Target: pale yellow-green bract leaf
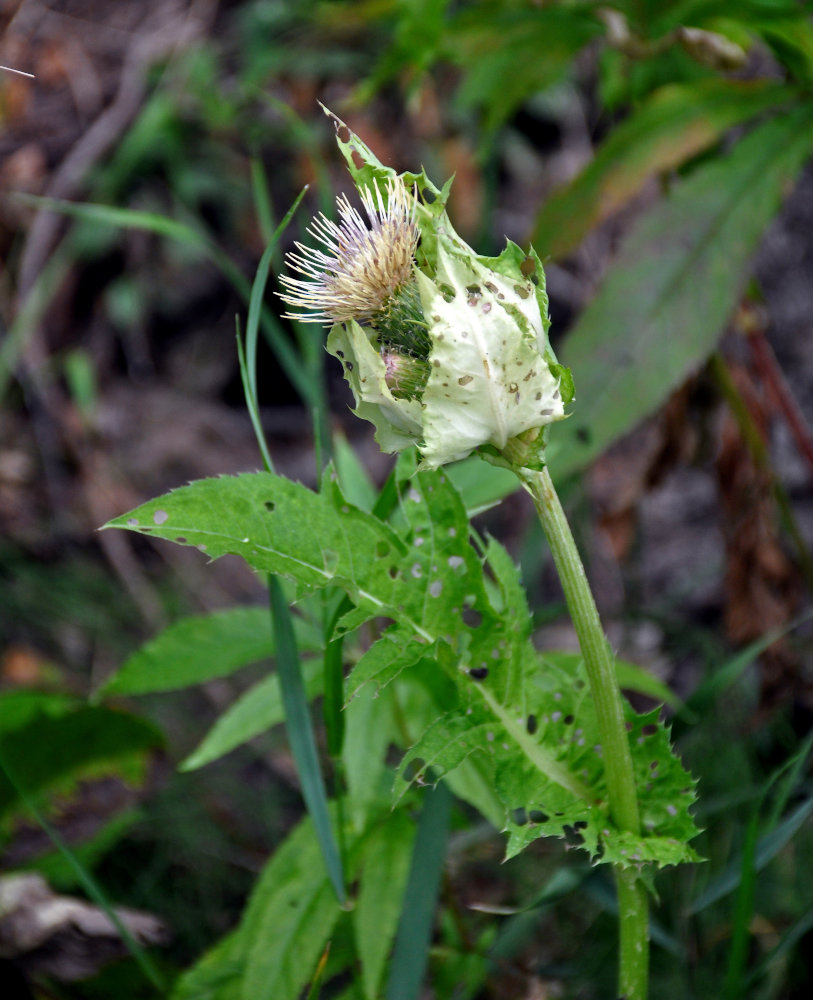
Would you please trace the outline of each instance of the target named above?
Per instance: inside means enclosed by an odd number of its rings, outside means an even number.
[[[541,316],[530,280],[512,279],[482,266],[473,256],[452,256],[441,243],[438,248],[438,264],[435,282],[418,273],[422,302],[432,341],[431,374],[422,398],[426,408],[423,417],[424,443],[421,451],[426,467],[434,467],[466,457],[475,447],[489,443],[502,450],[509,439],[562,417],[563,405],[557,379],[553,376],[542,354],[544,339]]]
[[[421,436],[421,405],[417,400],[395,399],[385,381],[385,363],[358,323],[352,321],[344,325],[337,324],[332,329],[327,342],[327,350],[341,361],[346,379],[352,390],[356,401],[355,415],[376,425],[376,440],[384,453],[399,452],[415,444]]]

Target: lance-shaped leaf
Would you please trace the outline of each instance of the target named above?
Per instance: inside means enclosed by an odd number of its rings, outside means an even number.
[[[645,182],[659,172],[674,168],[717,141],[727,129],[768,109],[780,107],[794,96],[791,88],[761,81],[737,81],[713,78],[691,83],[671,84],[661,88],[627,119],[613,129],[588,166],[564,188],[554,192],[541,211],[531,238],[541,251],[558,257],[576,248],[592,228],[617,211],[640,192]]]
[[[759,125],[725,157],[698,168],[685,180],[677,183],[669,196],[639,221],[625,241],[601,289],[562,346],[563,359],[576,374],[577,396],[572,419],[561,423],[551,435],[548,456],[554,478],[574,473],[656,408],[710,355],[741,293],[746,276],[746,266],[763,231],[798,174],[813,147],[813,110],[809,103]]]

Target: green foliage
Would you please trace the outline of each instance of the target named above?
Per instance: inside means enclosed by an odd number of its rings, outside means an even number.
[[[174,623],[138,650],[105,682],[99,693],[106,695],[128,695],[175,690],[229,675],[244,666],[274,656],[274,646],[268,610],[261,608],[231,608],[204,616],[194,616]],[[300,635],[314,649],[314,638],[302,620],[298,619]]]
[[[475,753],[484,755],[507,817],[524,808],[529,818],[521,824],[509,819],[509,857],[540,835],[566,836],[566,826],[581,832],[578,837],[594,858],[617,863],[674,863],[696,857],[686,845],[694,829],[687,809],[693,798],[691,781],[670,753],[666,731],[651,717],[630,716],[637,775],[641,783],[645,836],[639,841],[613,830],[607,818],[597,726],[583,676],[548,659],[541,668],[529,643],[530,620],[515,566],[495,541],[480,558],[471,544],[464,507],[445,474],[424,472],[401,484],[399,511],[404,523],[397,535],[390,526],[348,504],[330,476],[319,495],[269,472],[201,481],[170,493],[110,522],[109,527],[121,527],[204,548],[209,557],[239,553],[257,570],[282,574],[307,590],[339,585],[356,605],[355,628],[366,618],[385,615],[395,621],[359,660],[347,683],[351,694],[371,682],[378,690],[418,663],[432,664],[458,689],[452,705],[413,743],[400,768],[421,758],[420,777],[431,768],[434,780]],[[491,598],[484,574],[484,558],[498,582]],[[396,781],[399,799],[407,783]],[[538,728],[528,731],[531,716]]]
[[[618,437],[651,412],[712,353],[724,325],[742,293],[745,268],[765,228],[810,154],[813,107],[801,104],[753,129],[728,155],[699,167],[632,228],[601,290],[582,315],[561,350],[562,358],[577,375],[577,405],[573,418],[558,427],[549,454],[552,469],[559,478],[580,470]]]
[[[673,84],[659,89],[629,117],[612,130],[587,167],[545,204],[537,220],[532,239],[542,253],[559,256],[574,250],[593,228],[623,207],[636,195],[647,180],[684,163],[718,141],[729,128],[768,109],[780,107],[794,97],[793,89],[762,81],[743,83],[709,79],[695,84]]]
[[[110,252],[119,226],[135,227],[162,239],[160,262],[200,269],[203,258],[214,262],[248,302],[248,284],[212,235],[238,234],[241,250],[249,201],[245,164],[219,144],[230,132],[253,151],[273,143],[275,193],[302,158],[324,179],[318,131],[263,93],[284,74],[308,88],[311,77],[360,81],[356,97],[402,89],[414,102],[456,94],[444,128],[472,135],[495,159],[514,142],[517,111],[551,107],[580,76],[589,45],[598,51],[597,120],[606,137],[585,169],[541,208],[526,206],[540,252],[564,257],[654,180],[664,188],[629,231],[593,305],[580,317],[561,354],[577,375],[574,416],[556,429],[549,456],[557,477],[571,476],[655,408],[710,354],[739,296],[759,238],[810,154],[813,32],[805,6],[789,0],[614,3],[619,34],[610,30],[606,3],[380,2],[309,4],[265,0],[241,6],[241,40],[225,87],[219,51],[205,46],[171,66],[96,181],[96,199],[116,206],[46,205],[81,217],[70,251],[88,257]],[[285,840],[262,873],[241,923],[175,984],[173,1000],[243,1000],[319,993],[314,973],[328,943],[332,948],[324,977],[358,974],[341,995],[358,1000],[382,995],[415,847],[415,783],[441,783],[508,833],[508,854],[523,864],[522,849],[545,835],[588,851],[591,861],[662,868],[692,858],[694,783],[670,747],[670,729],[653,713],[626,712],[645,829],[636,839],[609,825],[595,719],[579,655],[535,652],[530,642],[528,609],[515,565],[499,543],[473,537],[466,518],[496,503],[515,487],[511,474],[474,460],[402,483],[392,519],[371,515],[376,494],[351,449],[340,445],[335,456],[340,487],[329,479],[319,494],[270,474],[203,481],[145,505],[110,525],[199,547],[210,557],[237,553],[258,571],[283,575],[298,599],[323,598],[329,622],[339,589],[352,603],[324,638],[299,613],[292,616],[298,647],[314,654],[335,640],[346,735],[327,739],[344,816],[332,813],[356,909],[343,913],[336,901],[311,820]],[[688,959],[659,972],[662,996],[779,996],[779,971],[811,926],[811,913],[794,898],[793,853],[800,871],[809,848],[810,792],[799,772],[764,816],[758,741],[721,724],[737,694],[729,689],[767,640],[720,667],[717,662],[687,707],[696,721],[683,750],[720,802],[708,799],[700,848],[710,859],[707,875],[669,870],[658,877],[666,924],[653,924],[653,939],[686,957],[700,940],[705,979],[688,971]],[[63,695],[24,692],[0,699],[0,754],[37,797],[101,773],[135,775],[160,736],[134,715],[105,708],[84,709]],[[103,689],[106,696],[168,691],[226,676],[254,662],[279,657],[267,610],[251,608],[180,621],[131,657]],[[276,672],[260,680],[223,713],[182,768],[200,768],[284,720],[283,695]],[[495,922],[467,938],[447,912],[440,924],[432,985],[438,996],[475,995],[501,955],[490,950]],[[255,348],[258,323],[305,401],[321,406],[321,344],[298,333],[298,350],[261,301],[275,249],[269,246],[252,299]],[[605,883],[558,852],[555,883],[586,888],[573,912],[562,904],[567,933],[614,903]],[[43,306],[65,275],[65,259],[57,255],[0,349],[2,384]],[[5,617],[29,616],[61,582],[17,567]],[[105,296],[117,327],[144,321],[151,292],[126,275]],[[86,419],[92,418],[96,381],[83,353],[65,354],[68,384]],[[769,79],[739,80],[719,62],[727,41],[753,56],[749,75],[773,56]],[[670,691],[634,665],[618,661],[619,683],[680,708]],[[100,832],[78,856],[95,864],[129,826],[125,815]],[[320,661],[305,658],[299,711],[326,689]],[[769,913],[772,943],[750,962],[744,947],[763,913]],[[80,588],[70,579],[56,603],[81,620]],[[273,231],[274,207],[267,188],[259,212],[264,240]],[[0,808],[13,815],[21,801],[0,776]],[[449,192],[414,174],[442,213]],[[65,885],[71,884],[71,866],[63,860],[42,865]],[[710,32],[701,45],[686,43],[686,26]],[[404,751],[392,793],[392,744]],[[368,177],[385,176],[389,168],[352,165]],[[254,381],[251,416],[262,436]],[[773,905],[767,885],[793,901]],[[735,941],[727,961],[721,953],[731,932]],[[424,232],[426,260],[436,252]]]
[[[163,737],[154,726],[138,716],[105,707],[91,707],[74,704],[69,710],[63,703],[54,713],[55,700],[48,696],[43,701],[42,711],[28,710],[24,722],[21,716],[21,702],[12,696],[12,711],[18,716],[12,728],[0,733],[0,760],[4,769],[0,776],[0,817],[21,806],[20,789],[35,796],[56,787],[64,791],[88,776],[114,773],[137,778],[142,773],[147,751],[160,745]]]
[[[266,732],[283,721],[284,711],[278,675],[271,674],[255,684],[222,713],[196,749],[180,764],[181,770],[194,770],[219,758],[244,743]],[[312,658],[304,663],[305,686],[308,699],[315,698],[321,691],[323,678],[320,661]],[[269,624],[265,621],[266,632]]]
[[[318,961],[339,919],[347,922],[350,916],[338,905],[320,854],[320,848],[310,820],[306,819],[290,833],[261,873],[238,926],[174,984],[173,1000],[295,1000],[312,979]],[[414,827],[401,815],[382,826],[380,818],[358,834],[348,834],[348,873],[352,878],[361,870],[362,886],[373,876],[380,878],[382,859],[391,859],[395,868],[386,870],[386,893],[380,881],[375,884],[375,899],[370,888],[362,891],[358,914],[353,917],[360,953],[371,959],[367,984],[381,982],[381,964],[393,941],[405,880],[405,867]]]
[[[357,905],[353,915],[355,933],[361,965],[364,994],[367,1000],[374,1000],[379,996],[389,952],[401,915],[416,828],[403,811],[396,811],[388,822],[374,830],[366,844],[360,875]]]

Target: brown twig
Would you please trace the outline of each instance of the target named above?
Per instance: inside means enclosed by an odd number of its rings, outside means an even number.
[[[806,460],[813,475],[813,435],[809,427],[771,347],[762,329],[755,329],[748,332],[748,341],[756,370],[774,405],[784,418],[795,440],[797,447]]]

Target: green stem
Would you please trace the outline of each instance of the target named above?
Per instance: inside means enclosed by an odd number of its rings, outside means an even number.
[[[536,471],[524,468],[516,470],[524,486],[531,496],[550,547],[584,659],[596,712],[602,746],[610,817],[619,829],[640,834],[640,821],[636,788],[620,690],[617,682],[613,655],[603,631],[593,596],[569,525],[547,469]],[[648,902],[646,891],[633,871],[615,868],[620,917],[620,994],[629,1000],[645,1000],[647,992],[648,966]]]

